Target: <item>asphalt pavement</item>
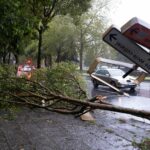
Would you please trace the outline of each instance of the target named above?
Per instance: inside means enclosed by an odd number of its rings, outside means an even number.
[[[127,117],[129,115],[99,110],[93,111],[95,112],[91,114],[95,117],[96,121],[90,122],[85,122],[80,120],[80,118],[75,118],[71,115],[65,115],[52,112],[45,111],[38,109],[33,110],[29,109],[24,109],[17,114],[16,118],[12,120],[0,119],[0,149],[3,150],[107,150],[132,150],[138,149],[132,146],[134,142],[140,143],[144,139],[150,137],[150,125],[144,121],[139,121],[133,118]]]

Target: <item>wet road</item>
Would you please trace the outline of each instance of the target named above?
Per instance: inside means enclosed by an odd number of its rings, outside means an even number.
[[[150,98],[150,82],[144,82],[140,84],[141,85],[137,87],[137,95],[139,96],[146,97]]]
[[[137,87],[135,92],[130,92],[129,90],[125,90],[123,91],[129,94],[129,97],[121,95],[120,95],[114,91],[107,87],[101,86],[100,85],[97,89],[93,88],[93,86],[90,80],[87,80],[87,85],[88,89],[89,97],[93,97],[97,95],[102,95],[107,96],[109,101],[114,104],[117,105],[127,107],[137,108],[141,109],[150,110],[150,82],[145,82],[140,85]]]
[[[135,92],[131,92],[127,89],[123,91],[129,94],[129,97],[121,95],[120,95],[116,92],[112,90],[108,87],[104,86],[100,86],[96,89],[94,88],[92,83],[90,79],[88,78],[86,78],[87,86],[89,97],[93,97],[97,95],[103,95],[108,97],[107,101],[112,104],[119,106],[130,108],[141,110],[143,110],[150,111],[150,82],[146,81],[142,83],[138,86],[137,85],[136,90]],[[129,118],[133,118],[137,120],[143,121],[143,119],[136,117],[127,115],[129,120]],[[145,121],[149,124],[150,124],[150,121],[148,120]],[[120,115],[122,115],[121,113]]]

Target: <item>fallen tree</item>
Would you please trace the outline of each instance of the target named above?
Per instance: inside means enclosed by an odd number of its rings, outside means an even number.
[[[90,99],[87,98],[86,93],[83,89],[76,75],[65,73],[63,67],[63,75],[57,76],[58,81],[54,81],[54,79],[50,80],[50,76],[47,77],[44,75],[48,73],[42,73],[40,70],[40,76],[44,77],[43,78],[39,78],[38,79],[36,75],[33,76],[35,77],[30,80],[28,80],[24,78],[18,78],[13,76],[9,76],[9,74],[4,74],[0,76],[0,104],[4,104],[6,103],[19,105],[30,107],[40,108],[55,112],[63,113],[68,114],[73,114],[77,117],[89,111],[97,109],[129,114],[140,117],[150,120],[150,111],[131,109],[113,105],[107,102],[107,97],[103,96],[96,96]],[[50,75],[54,74],[50,71]],[[59,69],[58,74],[60,74],[60,70]],[[59,86],[64,86],[60,88]],[[53,71],[57,72],[57,70]],[[58,82],[59,84],[56,83]]]
[[[19,88],[20,89],[16,88],[10,91],[1,91],[0,97],[4,97],[9,96],[9,99],[5,100],[1,98],[0,100],[3,101],[20,105],[32,107],[36,107],[44,109],[51,111],[68,114],[74,114],[75,116],[79,116],[89,111],[96,109],[106,110],[111,111],[129,114],[140,117],[150,120],[150,111],[139,110],[117,106],[111,104],[105,101],[108,97],[101,96],[97,96],[90,99],[81,100],[65,96],[59,91],[52,92],[51,90],[45,87],[41,84],[37,82],[29,80],[22,78],[12,78],[12,79],[8,81],[5,79],[6,82],[9,82],[9,84],[20,83],[21,83],[25,86],[28,86],[29,89],[27,90]],[[31,89],[33,90],[28,90]]]

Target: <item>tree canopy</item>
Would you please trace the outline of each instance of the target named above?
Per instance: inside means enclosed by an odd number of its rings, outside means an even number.
[[[91,9],[91,3],[94,0],[43,0],[0,0],[0,15],[1,19],[0,26],[0,62],[5,63],[8,58],[8,54],[12,53],[15,57],[18,64],[21,53],[22,55],[33,57],[32,58],[37,60],[37,67],[39,68],[41,65],[41,58],[46,60],[47,58],[52,59],[57,62],[65,60],[71,60],[80,61],[80,67],[82,71],[83,61],[88,65],[91,59],[100,54],[105,55],[109,52],[109,48],[103,43],[101,38],[107,23],[104,16],[105,9],[109,2],[109,0],[103,0],[97,1]],[[86,57],[84,61],[83,59]]]
[[[47,28],[48,23],[57,15],[63,14],[64,15],[69,14],[74,17],[77,15],[81,15],[83,12],[87,11],[90,6],[90,4],[91,0],[81,0],[83,1],[77,0],[39,0],[26,0],[23,2],[26,6],[29,14],[33,17],[35,25],[35,29],[37,29],[39,36],[38,41],[39,39],[38,46],[38,50],[37,63],[37,67],[39,68],[41,67],[41,63],[42,43],[42,39],[43,33]]]
[[[92,0],[81,0],[83,1],[75,0],[23,0],[1,0],[0,3],[0,15],[1,19],[0,26],[0,31],[1,35],[0,40],[0,45],[1,47],[0,52],[1,60],[5,61],[5,57],[9,51],[14,52],[12,53],[16,56],[16,60],[22,50],[20,46],[24,45],[26,41],[24,41],[26,35],[30,35],[28,34],[35,29],[39,32],[38,38],[39,42],[38,47],[38,59],[37,63],[40,68],[41,51],[42,41],[42,37],[43,33],[47,28],[48,23],[57,15],[64,14],[62,15],[71,14],[74,18],[76,15],[80,15],[87,10],[90,6],[90,1]],[[28,36],[27,41],[27,43],[30,39]]]
[[[32,26],[30,18],[26,16],[26,14],[24,8],[21,3],[20,1],[16,0],[13,1],[9,0],[1,0],[0,3],[0,19],[1,17],[0,26],[0,48],[1,46],[0,53],[0,57],[5,63],[5,58],[7,54],[7,53],[12,52],[17,57],[18,54],[22,52],[21,47],[23,43],[21,42],[25,39],[24,37],[29,34],[32,28]]]

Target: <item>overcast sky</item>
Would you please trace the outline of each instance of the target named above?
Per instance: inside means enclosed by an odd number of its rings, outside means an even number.
[[[146,22],[149,24],[150,24],[150,0],[115,0],[116,2],[118,1],[118,5],[114,8],[116,9],[111,9],[110,12],[110,16],[112,20],[112,24],[114,24],[118,26],[119,27],[123,26],[124,24],[132,18],[135,17],[137,17]]]

